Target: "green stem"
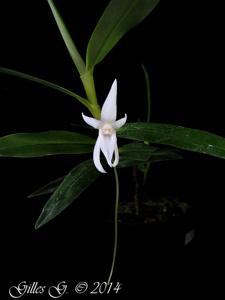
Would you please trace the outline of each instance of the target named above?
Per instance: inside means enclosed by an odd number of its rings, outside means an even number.
[[[114,243],[113,256],[111,268],[110,273],[108,278],[107,283],[110,284],[114,269],[116,257],[117,252],[118,236],[118,215],[119,197],[119,182],[118,173],[116,168],[114,168],[115,181],[116,187],[116,198],[115,203],[114,226]]]
[[[98,104],[97,99],[95,87],[93,74],[93,70],[89,70],[80,76],[82,82],[88,99],[91,107],[91,112],[92,114],[96,119],[100,119],[100,108]]]

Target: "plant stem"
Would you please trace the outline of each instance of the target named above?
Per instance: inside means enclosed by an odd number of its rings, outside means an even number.
[[[100,119],[100,109],[97,100],[96,92],[95,87],[93,74],[93,70],[88,70],[90,71],[86,71],[83,75],[80,76],[82,82],[88,99],[90,104],[91,108],[90,110],[95,119]]]
[[[109,276],[107,282],[109,284],[111,280],[113,274],[115,263],[117,251],[118,233],[118,214],[119,196],[119,182],[118,173],[116,168],[113,168],[114,170],[115,179],[116,189],[115,210],[114,217],[114,243],[113,256],[111,268]]]

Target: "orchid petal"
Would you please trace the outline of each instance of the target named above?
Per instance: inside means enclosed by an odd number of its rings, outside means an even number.
[[[113,124],[115,129],[119,129],[120,128],[126,123],[127,119],[127,114],[125,114],[125,117],[118,120],[113,123],[115,124]]]
[[[106,159],[109,166],[111,167],[111,162],[109,150],[110,138],[110,136],[106,136],[102,135],[100,137],[101,141],[100,139],[100,146],[101,150],[103,153]]]
[[[119,161],[119,153],[117,144],[116,143],[115,152],[115,158],[113,164],[112,162],[112,167],[116,167],[118,165]]]
[[[111,164],[112,167],[112,160],[113,154],[117,146],[117,140],[116,135],[115,133],[111,135],[110,138],[109,144],[109,148],[108,153],[109,151],[109,156]]]
[[[99,128],[101,124],[101,121],[94,118],[89,117],[85,116],[82,112],[82,116],[85,122],[92,127],[96,129],[100,129]]]
[[[103,153],[106,159],[109,166],[112,167],[112,159],[113,155],[116,145],[116,134],[110,135],[102,135],[101,133],[99,134],[100,138],[100,146]]]
[[[100,153],[101,145],[100,147],[101,142],[101,138],[99,134],[99,138],[98,136],[94,149],[93,154],[93,159],[95,166],[99,172],[103,173],[107,173],[106,172],[102,166],[102,165],[100,161]]]
[[[117,96],[117,80],[115,79],[112,85],[109,93],[102,107],[101,114],[101,120],[105,122],[115,122],[117,113],[117,108],[116,104]]]

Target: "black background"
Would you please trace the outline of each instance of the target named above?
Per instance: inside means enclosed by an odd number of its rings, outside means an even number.
[[[150,74],[152,93],[152,121],[179,125],[206,130],[225,136],[224,115],[224,48],[222,44],[224,16],[217,2],[205,1],[196,2],[172,0],[161,2],[148,18],[124,37],[103,62],[96,67],[95,75],[98,99],[102,103],[114,78],[118,78],[118,109],[120,117],[127,113],[129,122],[146,119],[144,80],[141,64],[145,64]],[[45,285],[65,280],[72,284],[82,280],[89,281],[106,280],[111,262],[113,239],[113,226],[103,221],[112,215],[114,199],[113,178],[110,172],[94,185],[71,206],[53,221],[35,232],[34,224],[47,198],[28,199],[27,195],[44,184],[67,173],[83,157],[61,156],[48,158],[26,159],[1,158],[1,232],[2,264],[7,263],[4,269],[5,289],[24,280],[28,282],[37,281]],[[138,233],[121,231],[117,261],[114,280],[123,282],[124,288],[120,295],[127,296],[136,292],[140,295],[153,295],[153,291],[182,296],[197,289],[200,294],[210,291],[216,293],[222,286],[219,275],[223,262],[222,258],[224,182],[225,161],[202,155],[185,153],[185,161],[164,163],[153,166],[149,180],[152,194],[175,195],[188,200],[193,206],[194,215],[193,222],[197,232],[195,241],[183,252],[170,247],[170,237],[164,245],[154,236],[143,236],[137,241]],[[0,44],[0,65],[19,70],[58,83],[79,93],[83,93],[79,78],[60,36],[46,1],[28,1],[24,0],[1,4]],[[36,132],[55,129],[64,130],[77,130],[82,123],[81,114],[83,108],[71,98],[35,84],[11,77],[0,75],[0,131],[2,135],[18,132]],[[55,1],[83,57],[90,34],[108,2],[104,0],[92,1],[88,0],[78,1]],[[128,171],[121,171],[122,198],[132,190],[131,177]]]

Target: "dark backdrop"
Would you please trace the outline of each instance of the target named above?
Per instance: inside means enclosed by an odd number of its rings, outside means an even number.
[[[102,103],[114,78],[118,78],[118,110],[121,117],[126,111],[129,121],[146,120],[144,80],[141,64],[145,64],[150,74],[152,95],[152,121],[176,124],[210,131],[225,136],[224,115],[224,91],[222,31],[224,17],[218,4],[207,1],[196,2],[171,0],[161,2],[151,15],[137,27],[128,33],[107,57],[95,70],[98,97]],[[40,282],[46,285],[63,280],[74,281],[88,281],[105,280],[110,267],[113,241],[113,227],[103,221],[112,215],[114,200],[112,174],[107,174],[102,181],[97,182],[69,208],[53,221],[39,230],[34,231],[34,224],[47,198],[28,199],[26,195],[47,182],[65,174],[80,161],[81,157],[62,156],[48,158],[26,159],[0,158],[1,192],[1,219],[3,223],[1,230],[2,263],[6,262],[4,273],[6,288],[23,280]],[[121,234],[118,261],[116,268],[115,279],[124,282],[124,295],[130,295],[134,292],[151,294],[153,286],[164,286],[165,282],[173,293],[185,293],[197,287],[201,293],[211,288],[215,291],[213,281],[222,266],[221,245],[223,218],[222,210],[224,198],[224,161],[206,156],[184,153],[186,160],[155,165],[151,171],[150,180],[152,192],[183,197],[193,205],[194,211],[193,222],[197,232],[195,240],[185,253],[173,255],[164,248],[149,256],[149,262],[135,263],[135,251],[140,258],[142,246],[150,250],[153,242],[150,238],[139,244],[132,242],[132,235],[127,237],[128,243],[124,242]],[[1,27],[0,65],[18,70],[47,79],[73,89],[78,93],[83,93],[76,71],[61,39],[46,1],[28,1],[24,0],[1,4]],[[68,130],[78,130],[83,123],[80,115],[83,108],[77,102],[70,98],[44,87],[15,78],[0,75],[0,135],[18,132],[36,132],[55,129]],[[97,20],[107,4],[106,0],[92,1],[56,1],[81,53],[85,56],[85,47]],[[130,175],[128,171],[121,171],[122,195],[131,190]],[[218,280],[217,288],[221,286]]]

